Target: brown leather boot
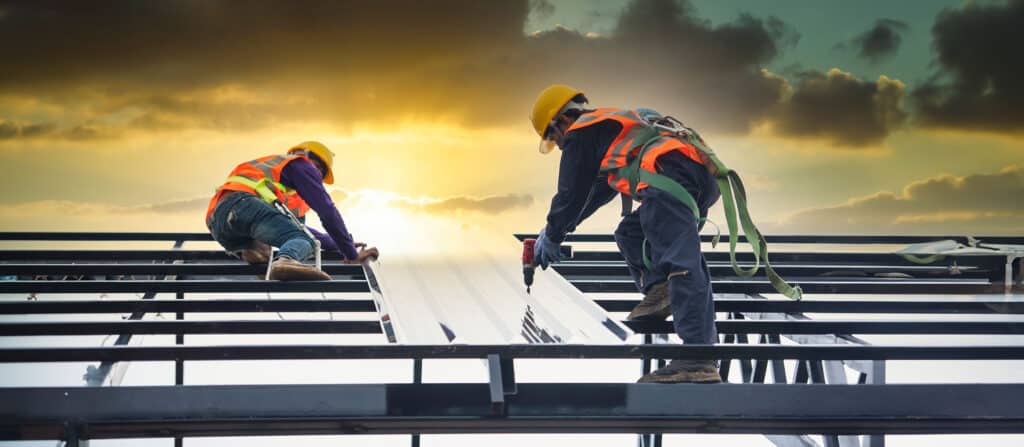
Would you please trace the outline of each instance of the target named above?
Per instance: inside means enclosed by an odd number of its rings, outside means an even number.
[[[671,310],[670,301],[668,293],[667,282],[663,282],[651,287],[643,299],[630,313],[626,319],[629,320],[663,320],[671,315]]]
[[[271,253],[271,246],[263,242],[256,240],[251,240],[241,253],[241,259],[250,264],[265,264],[269,261]]]
[[[325,280],[331,280],[330,276],[324,272],[312,266],[306,265],[294,259],[284,256],[282,256],[274,261],[270,270],[269,279],[274,280],[288,281],[305,280],[310,281]]]
[[[672,361],[667,365],[643,376],[638,381],[638,383],[721,383],[721,378],[718,367],[716,362],[712,360],[683,360],[677,359]]]

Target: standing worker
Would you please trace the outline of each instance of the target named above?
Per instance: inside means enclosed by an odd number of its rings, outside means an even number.
[[[624,206],[624,216],[615,233],[615,240],[644,299],[628,315],[629,320],[661,320],[672,314],[676,332],[686,344],[713,344],[718,342],[709,269],[702,253],[698,231],[709,209],[721,195],[715,179],[693,145],[660,132],[652,123],[662,117],[652,110],[596,109],[589,108],[583,92],[565,85],[553,85],[542,91],[533,108],[531,122],[541,139],[540,152],[546,154],[556,146],[562,150],[556,194],[553,198],[545,227],[540,231],[535,247],[535,263],[544,268],[559,259],[559,245],[576,226],[621,192],[626,206],[634,198],[642,203],[635,211]],[[715,360],[676,360],[640,378],[641,383],[721,382]],[[695,201],[691,206],[683,203],[674,190],[665,180],[685,189]],[[648,173],[630,180],[620,168],[631,168]]]
[[[330,280],[330,276],[318,268],[301,263],[314,255],[316,243],[309,235],[313,234],[325,250],[336,250],[344,257],[346,263],[357,264],[379,255],[378,250],[354,242],[333,202],[323,185],[333,183],[333,155],[324,144],[314,141],[308,141],[290,148],[285,155],[266,156],[240,164],[232,171],[224,184],[219,187],[210,202],[206,215],[206,223],[214,239],[230,253],[252,264],[270,262],[271,246],[279,247],[279,252],[270,267],[268,278],[278,280]],[[310,208],[317,212],[328,234],[300,226]],[[295,219],[285,214],[284,209],[288,209]]]

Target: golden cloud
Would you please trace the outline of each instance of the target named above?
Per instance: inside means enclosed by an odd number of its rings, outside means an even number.
[[[852,233],[919,232],[959,232],[976,235],[985,232],[1008,234],[1020,234],[1024,229],[1024,201],[1018,199],[1024,195],[1024,170],[1015,165],[1010,165],[997,172],[962,176],[942,175],[912,182],[899,193],[881,192],[867,196],[854,198],[835,206],[802,210],[783,220],[782,225],[790,231]]]

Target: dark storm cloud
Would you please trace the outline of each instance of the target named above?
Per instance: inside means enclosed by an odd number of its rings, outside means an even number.
[[[233,1],[183,0],[160,2],[14,2],[0,7],[7,11],[0,34],[0,95],[28,95],[58,105],[74,102],[84,104],[79,122],[65,123],[58,133],[72,139],[113,137],[128,131],[160,131],[198,129],[249,131],[289,122],[324,121],[343,127],[355,121],[382,122],[392,119],[442,120],[471,126],[527,125],[524,116],[538,90],[553,82],[569,83],[585,90],[595,106],[649,107],[677,116],[698,129],[742,134],[764,121],[778,121],[789,135],[832,137],[856,145],[877,141],[903,118],[897,104],[903,90],[874,83],[857,84],[827,77],[815,82],[801,81],[787,104],[788,82],[762,69],[798,40],[800,35],[776,18],[759,18],[742,14],[733,21],[714,25],[699,17],[690,3],[667,0],[632,1],[625,9],[608,36],[585,35],[563,27],[526,36],[521,30],[529,13],[548,10],[547,2],[451,0],[432,2],[401,0],[386,2],[345,1],[247,2],[242,9]],[[853,116],[814,120],[813,130],[797,119],[839,100],[833,110],[849,107]]]
[[[873,145],[882,142],[888,134],[902,125],[908,117],[900,105],[905,94],[905,87],[901,82],[882,76],[876,81],[866,81],[834,68],[826,73],[812,71],[801,74],[791,97],[780,105],[778,110],[771,119],[778,134],[787,136],[821,138],[830,139],[835,145],[852,147]]]
[[[909,27],[906,23],[896,20],[883,18],[877,20],[873,27],[847,42],[841,43],[836,47],[856,49],[858,56],[873,63],[877,63],[895,54],[898,50],[902,41],[901,33],[907,31]]]
[[[744,134],[780,100],[785,85],[779,78],[764,74],[761,68],[780,54],[784,47],[798,39],[798,35],[776,18],[760,19],[744,14],[734,21],[715,26],[699,18],[688,2],[665,1],[634,1],[624,9],[615,29],[608,37],[589,37],[568,29],[557,29],[533,35],[529,43],[531,59],[543,67],[556,67],[558,71],[546,79],[576,84],[588,91],[593,104],[622,107],[650,107],[679,117],[699,128]]]
[[[56,81],[64,79],[107,79],[184,86],[229,80],[258,78],[312,69],[323,76],[344,76],[360,68],[392,68],[434,59],[443,59],[446,54],[504,46],[519,38],[526,5],[522,2],[481,2],[470,0],[448,0],[443,3],[408,0],[382,2],[348,1],[249,1],[242,7],[232,1],[186,0],[159,2],[110,1],[97,2],[42,1],[14,2],[2,6],[7,12],[0,34],[5,84]]]
[[[312,114],[339,119],[395,117],[404,114],[462,114],[482,111],[488,97],[502,94],[494,85],[509,81],[510,49],[522,44],[522,21],[527,13],[526,2],[491,2],[448,0],[443,3],[404,0],[384,2],[346,1],[247,1],[243,7],[231,1],[184,0],[161,2],[12,2],[0,7],[7,11],[0,33],[0,93],[29,94],[58,104],[88,97],[94,115],[156,114],[138,121],[152,126],[174,124],[193,125],[192,121],[236,129],[266,125],[268,107],[281,119],[303,119]],[[205,93],[229,84],[248,94],[267,94],[266,101],[253,102],[245,98],[216,99]],[[104,105],[91,100],[102,95]],[[154,101],[153,95],[163,96],[163,102]],[[292,97],[307,99],[290,103]]]
[[[554,5],[548,0],[530,0],[530,10],[534,13],[539,17],[545,18],[550,16],[554,13],[555,9]]]
[[[935,78],[914,90],[912,94],[921,125],[974,130],[1024,132],[1024,60],[1020,44],[1024,41],[1024,0],[1012,0],[1004,3],[970,2],[962,9],[947,9],[940,14],[932,29],[934,45],[942,72]]]
[[[118,133],[102,127],[86,124],[77,125],[66,129],[59,129],[55,123],[42,123],[22,124],[0,119],[0,141],[9,140],[23,140],[43,138],[52,138],[76,141],[94,140],[116,138]]]
[[[8,140],[18,138],[31,138],[43,136],[51,134],[55,129],[55,125],[51,123],[40,123],[24,124],[0,119],[0,140]]]

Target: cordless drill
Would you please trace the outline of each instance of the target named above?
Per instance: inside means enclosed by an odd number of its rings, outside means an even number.
[[[529,294],[533,283],[535,270],[537,266],[534,262],[534,252],[536,241],[536,239],[528,238],[523,241],[522,263],[524,283],[526,286],[527,293]]]

